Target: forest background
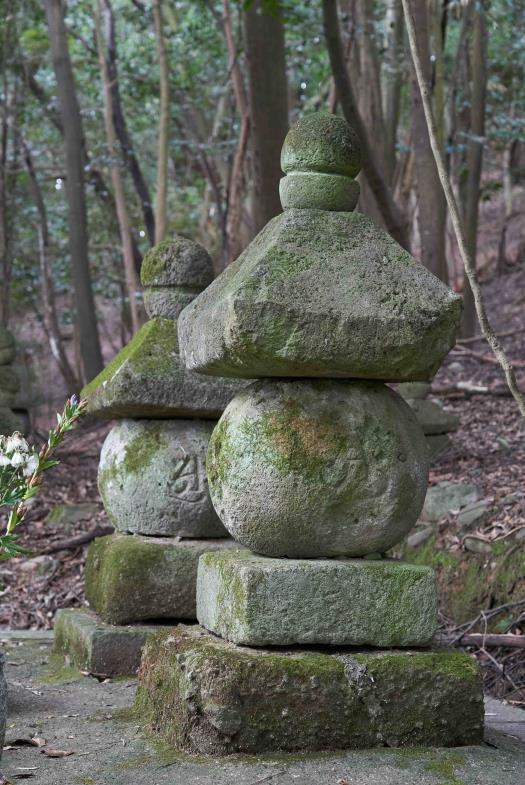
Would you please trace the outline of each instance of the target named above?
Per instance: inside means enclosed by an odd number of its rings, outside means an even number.
[[[139,280],[141,258],[151,245],[178,231],[203,243],[213,255],[217,273],[235,257],[279,209],[280,148],[289,124],[307,111],[342,112],[360,131],[365,153],[359,209],[384,225],[433,272],[465,295],[464,337],[474,335],[477,325],[430,147],[419,92],[411,62],[400,0],[258,0],[43,0],[2,0],[2,69],[0,135],[0,234],[1,318],[16,334],[26,363],[25,388],[38,387],[50,405],[88,380],[126,343],[144,319]],[[525,203],[525,0],[412,0],[419,49],[431,90],[441,149],[459,201],[468,242],[482,280],[495,279],[520,265],[525,255],[525,238],[519,234]],[[336,92],[334,76],[348,88]],[[336,68],[342,51],[344,75]]]

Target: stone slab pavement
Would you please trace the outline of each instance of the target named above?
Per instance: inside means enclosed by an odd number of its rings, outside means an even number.
[[[48,634],[35,635],[0,632],[0,643],[7,656],[6,672],[9,684],[9,714],[6,745],[0,767],[7,782],[15,785],[20,781],[42,785],[454,785],[525,785],[525,712],[491,699],[487,700],[487,743],[482,746],[450,749],[386,749],[306,755],[239,756],[217,759],[193,758],[165,747],[145,735],[131,713],[135,687],[134,679],[119,679],[103,682],[64,665],[63,660],[52,653],[52,637]],[[47,740],[44,747],[25,746],[20,743],[34,737]],[[64,757],[47,757],[46,752],[73,753]]]

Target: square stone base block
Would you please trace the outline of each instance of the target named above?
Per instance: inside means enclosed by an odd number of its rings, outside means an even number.
[[[167,619],[196,620],[196,587],[198,560],[203,553],[216,550],[237,549],[238,545],[232,539],[188,540],[117,533],[96,539],[89,547],[85,571],[85,592],[90,605],[104,621],[114,624],[124,624],[148,620]]]
[[[160,632],[150,637],[145,646],[139,676],[136,709],[148,728],[168,743],[188,752],[200,754],[263,753],[278,751],[314,751],[331,749],[414,746],[458,746],[481,743],[483,733],[483,701],[481,679],[476,661],[463,653],[444,650],[416,651],[377,651],[349,649],[255,649],[240,647],[215,637],[199,627],[180,626],[169,632]]]
[[[197,584],[197,619],[207,629],[232,642],[249,645],[272,645],[309,644],[395,646],[424,646],[430,644],[437,628],[437,593],[434,572],[430,567],[414,565],[390,559],[277,559],[259,556],[246,550],[205,553],[200,559]]]
[[[136,675],[139,667],[143,648],[146,641],[151,634],[165,628],[158,625],[128,626],[109,625],[103,622],[92,612],[81,609],[63,609],[58,611],[55,617],[54,634],[54,650],[68,657],[72,664],[80,669],[99,675],[113,676],[122,675]]]

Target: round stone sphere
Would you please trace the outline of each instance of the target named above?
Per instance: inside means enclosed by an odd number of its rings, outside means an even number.
[[[228,536],[214,510],[209,496],[205,465],[205,457],[214,423],[195,420],[140,420],[122,419],[114,426],[106,438],[101,453],[98,475],[99,490],[110,520],[119,531],[148,535],[175,536],[190,538],[212,538]]]
[[[289,131],[285,138],[281,153],[281,167],[284,172],[314,172],[343,175],[354,178],[361,168],[361,148],[358,136],[351,126],[342,118],[334,115],[321,113],[312,113],[301,118]]]
[[[355,557],[384,552],[400,541],[414,525],[422,508],[427,486],[429,458],[425,437],[411,409],[400,396],[384,384],[376,382],[322,380],[279,381],[257,381],[237,395],[226,408],[211,437],[207,460],[207,470],[213,504],[225,526],[235,539],[257,553],[273,557]]]

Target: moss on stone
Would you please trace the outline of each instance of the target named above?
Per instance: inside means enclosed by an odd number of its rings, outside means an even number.
[[[525,551],[509,540],[495,544],[491,553],[478,554],[473,552],[451,551],[437,543],[436,538],[432,536],[422,548],[415,549],[405,548],[402,554],[403,558],[412,563],[431,566],[436,572],[441,606],[446,614],[459,625],[477,616],[480,610],[491,607],[497,607],[522,597],[525,591]],[[499,626],[505,627],[506,621],[504,616],[497,615],[489,618],[487,631],[500,631]]]
[[[63,684],[79,680],[83,678],[81,673],[77,667],[68,663],[65,659],[63,654],[58,651],[54,651],[49,656],[43,671],[43,675],[39,678],[39,683],[44,684]]]
[[[358,136],[343,118],[327,113],[313,113],[303,116],[289,131],[284,142],[281,155],[281,167],[284,172],[316,172],[331,173],[355,177],[361,166],[361,150]]]
[[[359,662],[353,653],[328,654],[323,651],[248,649],[233,646],[204,632],[201,628],[181,628],[151,637],[144,650],[135,707],[137,714],[151,731],[166,742],[190,753],[220,754],[333,749],[352,747],[446,745],[477,743],[481,739],[483,706],[480,680],[446,680],[445,668],[419,667],[419,660],[424,654],[404,652],[391,653],[405,664],[385,671],[384,664],[375,669],[379,654],[363,653]],[[433,656],[447,659],[451,654],[444,652]]]

